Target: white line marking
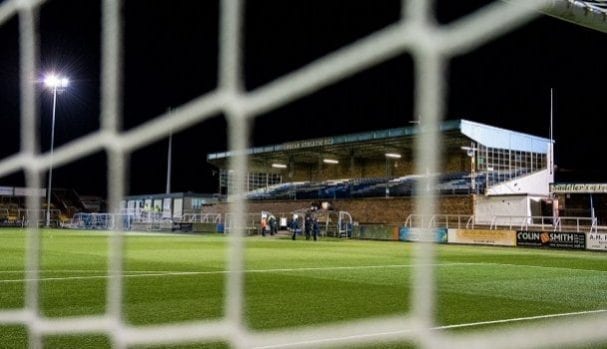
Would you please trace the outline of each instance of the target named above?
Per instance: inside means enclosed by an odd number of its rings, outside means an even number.
[[[567,270],[579,272],[585,271],[592,272],[607,272],[607,270],[592,269],[570,268],[572,267],[556,266],[534,265],[525,264],[507,263],[501,263],[483,262],[479,262],[476,264],[483,265],[481,264],[498,266],[513,267],[528,267],[533,268],[552,269]]]
[[[246,270],[245,273],[268,273],[291,272],[322,271],[369,269],[394,268],[412,268],[416,264],[392,264],[390,265],[374,265],[352,266],[314,267],[288,268],[258,269]],[[145,277],[199,275],[206,275],[229,274],[231,271],[221,270],[215,270],[211,271],[125,271],[121,276],[128,277]],[[463,262],[456,262],[454,263],[441,263],[429,264],[436,267],[469,266],[473,265],[490,266],[521,267],[526,267],[552,269],[558,269],[593,272],[607,272],[603,270],[589,269],[579,269],[564,267],[502,263],[480,262],[467,263]],[[110,278],[108,275],[81,275],[77,276],[53,277],[46,277],[38,279],[38,281],[52,281],[75,280],[98,279]],[[60,270],[43,270],[39,272],[48,273],[88,273],[107,273],[107,270],[87,270],[83,269],[79,270],[62,269]],[[28,279],[0,279],[0,283],[14,283],[32,280]],[[0,274],[15,274],[24,273],[24,270],[12,270],[8,271],[0,271]]]
[[[396,268],[411,268],[415,266],[414,264],[396,264],[392,265],[376,265],[329,267],[313,267],[291,268],[259,269],[246,270],[245,273],[267,273],[282,272],[321,271],[365,269]],[[121,276],[128,277],[170,276],[195,275],[206,275],[229,274],[231,271],[223,270],[217,270],[213,271],[135,271],[133,272],[127,271]],[[109,275],[84,275],[82,276],[48,277],[38,279],[38,281],[51,281],[74,280],[97,279],[109,278]],[[438,264],[431,264],[438,267],[478,265],[483,263],[440,263]],[[0,283],[13,283],[27,281],[33,281],[29,279],[3,279]]]
[[[64,273],[107,273],[109,269],[44,269],[36,271],[39,273],[55,273],[59,274]],[[174,271],[160,270],[128,270],[124,273],[157,273],[172,272]],[[25,273],[25,270],[0,270],[0,274],[14,274]]]
[[[593,310],[574,312],[542,315],[516,318],[496,320],[467,323],[432,327],[430,330],[436,331],[479,326],[497,324],[511,323],[516,322],[537,320],[562,317],[582,315],[607,312],[607,309],[599,309],[597,310]],[[415,331],[414,329],[405,329],[397,331],[381,332],[348,336],[328,338],[321,339],[279,344],[257,347],[254,349],[260,349],[281,348],[285,347],[335,342],[343,340],[359,339],[363,338],[378,337]]]

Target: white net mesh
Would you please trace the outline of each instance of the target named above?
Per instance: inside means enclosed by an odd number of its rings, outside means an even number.
[[[121,131],[121,1],[103,0],[102,5],[102,89],[101,130],[76,140],[57,149],[52,160],[55,165],[65,164],[104,149],[108,154],[108,188],[111,211],[117,212],[125,190],[126,164],[129,153],[222,112],[228,116],[229,149],[240,154],[248,147],[249,120],[371,66],[406,52],[414,57],[416,77],[416,115],[422,115],[421,122],[426,131],[418,138],[415,166],[433,173],[438,167],[438,126],[443,114],[446,64],[451,57],[468,52],[536,17],[543,1],[527,1],[523,7],[499,2],[443,27],[432,21],[431,1],[415,0],[402,2],[402,20],[304,67],[248,92],[243,91],[241,52],[243,1],[225,0],[220,3],[220,27],[219,88],[129,131]],[[53,334],[106,333],[115,348],[121,348],[141,344],[175,344],[194,341],[225,341],[235,348],[314,347],[371,343],[380,340],[407,340],[426,348],[507,348],[548,347],[607,339],[607,314],[590,312],[575,318],[566,313],[532,327],[481,330],[473,333],[437,331],[448,327],[436,327],[435,322],[434,245],[422,243],[414,245],[416,263],[410,313],[405,316],[368,319],[323,326],[259,332],[248,329],[244,322],[243,242],[246,206],[244,200],[235,200],[231,206],[233,228],[229,240],[229,275],[226,279],[225,317],[216,320],[137,327],[124,322],[123,288],[123,236],[116,230],[112,235],[109,248],[109,279],[107,287],[107,311],[103,315],[66,318],[48,318],[41,315],[39,300],[40,238],[37,227],[28,228],[25,308],[15,310],[0,310],[0,325],[24,325],[28,328],[30,348],[42,347],[42,336]],[[6,0],[0,6],[0,24],[19,15],[20,30],[21,112],[21,151],[0,161],[0,177],[18,171],[25,171],[28,187],[41,188],[41,177],[52,163],[49,154],[38,154],[35,138],[36,94],[30,79],[37,70],[37,29],[36,12],[44,0]],[[237,177],[247,173],[246,155],[239,155],[231,159],[230,167]],[[417,208],[418,214],[429,215],[434,211],[435,201],[431,196],[419,198]],[[28,202],[28,209],[37,212],[41,203],[32,198]],[[243,197],[242,188],[238,188],[235,197]],[[243,183],[245,178],[235,178],[235,183]]]

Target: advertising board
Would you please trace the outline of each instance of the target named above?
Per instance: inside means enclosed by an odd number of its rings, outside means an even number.
[[[476,229],[448,229],[448,243],[465,244],[494,245],[495,246],[516,246],[516,231],[510,230],[498,230]]]
[[[27,196],[32,196],[45,197],[46,195],[46,189],[44,188],[37,188],[39,189],[33,188],[19,187],[15,187],[14,190],[14,196],[24,197]]]
[[[13,196],[14,191],[13,187],[10,187],[0,186],[0,196]]]
[[[415,228],[401,227],[399,234],[399,240],[404,241],[429,241],[443,243],[447,243],[448,239],[448,234],[446,228],[430,228],[432,229]]]
[[[607,233],[601,232],[599,233],[589,233],[587,234],[586,245],[588,250],[596,250],[607,251]]]
[[[517,246],[543,247],[552,248],[577,249],[586,249],[586,234],[577,232],[557,232],[535,231],[517,231],[516,238]]]
[[[352,237],[359,239],[384,240],[398,240],[398,226],[394,225],[357,225],[353,231]]]

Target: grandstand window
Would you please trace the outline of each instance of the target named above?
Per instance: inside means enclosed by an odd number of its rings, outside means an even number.
[[[206,202],[205,199],[201,198],[193,198],[191,199],[192,201],[191,203],[193,211],[194,210],[200,210],[205,203]]]
[[[246,191],[250,191],[262,188],[266,188],[270,186],[282,183],[282,175],[278,173],[249,172],[245,178],[245,184],[244,188]],[[235,184],[233,174],[225,170],[221,170],[220,175],[220,180],[221,192],[229,195],[229,193],[234,192]]]
[[[487,180],[494,184],[502,181],[511,179],[517,176],[545,169],[547,166],[547,154],[506,149],[492,148],[479,144],[478,149],[476,170],[487,172]]]

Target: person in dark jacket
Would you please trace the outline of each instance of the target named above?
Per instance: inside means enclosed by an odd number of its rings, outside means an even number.
[[[318,220],[318,218],[314,216],[312,224],[312,228],[313,240],[316,241],[318,237],[320,232],[320,228]]]
[[[277,220],[275,216],[271,214],[268,219],[270,235],[274,235],[277,234],[278,228],[278,224]]]
[[[312,231],[312,227],[313,223],[311,214],[308,211],[305,215],[304,224],[304,228],[305,232],[306,240],[309,240],[311,236]]]
[[[296,214],[295,216],[294,214],[293,219],[291,222],[292,234],[292,240],[296,240],[296,236],[299,229],[299,226],[297,218],[298,218]]]

